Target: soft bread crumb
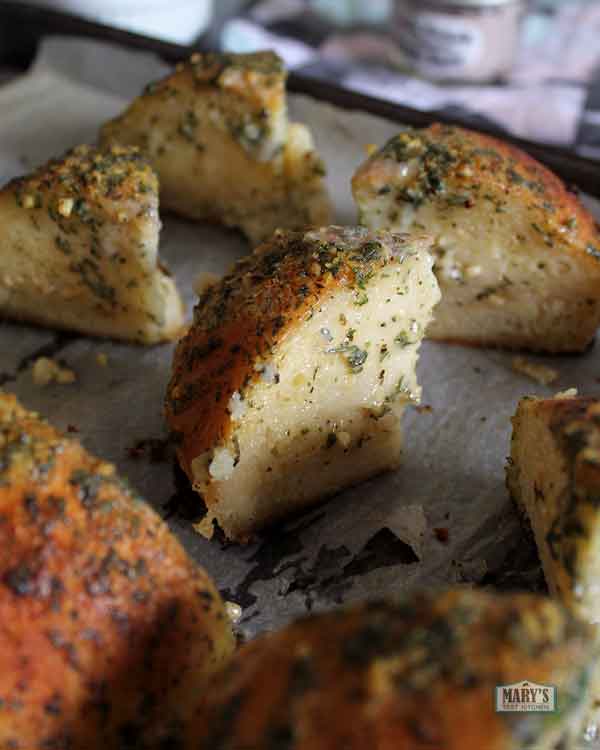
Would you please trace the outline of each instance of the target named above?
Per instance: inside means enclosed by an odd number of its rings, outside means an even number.
[[[578,396],[578,392],[577,388],[570,388],[563,391],[556,393],[554,397],[556,399],[572,399]]]
[[[228,406],[231,416],[232,420],[239,421],[243,417],[246,412],[246,404],[238,391],[235,391],[232,396],[229,402]]]
[[[341,431],[336,434],[337,439],[343,448],[349,448],[351,441],[351,434],[345,431]]]
[[[597,723],[592,722],[587,725],[582,738],[584,742],[593,742],[597,738],[598,734],[598,730],[599,728]]]
[[[241,606],[235,602],[229,601],[225,601],[225,608],[227,615],[229,619],[233,624],[237,624],[241,619],[243,610]]]
[[[513,370],[518,373],[522,374],[543,385],[549,385],[557,380],[559,376],[559,372],[545,365],[539,364],[520,356],[517,356],[512,359],[511,365]]]
[[[35,362],[32,369],[32,378],[36,386],[44,387],[54,382],[60,384],[70,384],[76,382],[76,376],[74,371],[58,364],[55,360],[45,357],[39,357]]]

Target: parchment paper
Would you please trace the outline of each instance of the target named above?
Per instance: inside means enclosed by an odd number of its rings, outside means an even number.
[[[561,377],[549,389],[511,371],[512,354],[425,343],[418,370],[428,411],[411,410],[404,419],[405,447],[402,469],[355,487],[315,510],[275,530],[248,548],[200,538],[186,519],[199,517],[201,506],[175,469],[170,452],[165,458],[135,444],[141,440],[165,438],[166,432],[160,410],[171,365],[172,345],[146,348],[0,322],[0,383],[61,428],[75,428],[87,448],[114,463],[159,511],[170,515],[169,522],[190,553],[213,575],[225,597],[243,606],[242,630],[246,636],[279,626],[303,612],[423,585],[436,586],[449,582],[516,587],[540,587],[541,577],[534,549],[523,536],[504,485],[504,462],[509,449],[510,417],[524,394],[545,395],[573,386],[588,394],[599,393],[600,363],[597,347],[582,356],[532,358],[557,369]],[[96,44],[51,39],[31,75],[0,89],[0,180],[23,172],[74,144],[94,141],[99,124],[121,110],[126,100],[164,69],[157,60]],[[350,175],[364,157],[364,144],[380,144],[398,130],[397,126],[361,113],[349,113],[303,98],[291,99],[292,116],[310,124],[327,165],[339,224],[356,220],[349,189]],[[174,272],[191,314],[194,299],[192,280],[202,271],[223,272],[233,260],[250,250],[237,233],[165,217],[160,252]],[[77,384],[40,387],[32,383],[31,364],[40,355],[53,356],[77,372]],[[106,368],[97,363],[98,352],[108,355]]]

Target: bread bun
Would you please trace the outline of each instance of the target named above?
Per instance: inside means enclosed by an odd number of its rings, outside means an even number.
[[[524,594],[502,595],[462,589],[438,593],[422,593],[405,596],[396,603],[375,602],[306,618],[277,633],[264,636],[243,647],[224,671],[215,678],[206,694],[206,703],[190,733],[187,747],[203,750],[366,750],[507,750],[569,748],[579,731],[588,696],[586,685],[597,651],[589,629],[548,598]],[[557,687],[558,712],[497,713],[495,709],[496,687],[524,681]]]
[[[24,410],[12,395],[0,394],[0,747],[4,750],[106,750],[110,748],[140,748],[143,735],[153,748],[152,738],[171,738],[173,748],[206,680],[233,651],[233,636],[220,596],[206,573],[194,564],[160,518],[116,475],[114,467],[90,456],[77,441],[65,438],[35,414]]]

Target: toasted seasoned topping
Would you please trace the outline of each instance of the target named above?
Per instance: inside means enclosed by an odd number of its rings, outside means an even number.
[[[218,53],[212,52],[203,54],[199,53],[194,53],[187,64],[197,80],[219,86],[227,86],[227,80],[223,78],[223,74],[239,72],[244,75],[251,74],[259,75],[264,77],[263,85],[273,85],[279,82],[279,77],[287,75],[282,60],[274,51],[262,51],[252,53],[242,54]],[[186,63],[178,65],[178,71],[186,68]]]
[[[277,232],[272,241],[262,245],[251,255],[238,262],[232,271],[224,277],[221,283],[209,285],[194,311],[194,324],[208,332],[240,315],[249,313],[266,321],[260,336],[265,341],[276,336],[285,323],[281,316],[282,302],[277,303],[277,293],[292,285],[286,297],[296,297],[296,304],[291,308],[312,303],[323,293],[324,285],[339,283],[353,287],[358,305],[374,271],[387,263],[389,257],[382,243],[372,237],[365,228],[331,227],[305,232]],[[396,237],[395,241],[398,254],[410,254],[414,252],[408,239]],[[244,299],[244,310],[240,309],[240,301]],[[391,236],[387,233],[382,233],[386,240]]]
[[[600,403],[597,399],[590,397],[560,398],[553,408],[551,427],[556,437],[565,447],[574,460],[580,460],[600,468]]]
[[[558,378],[560,373],[556,370],[547,366],[519,356],[512,358],[511,365],[513,370],[518,373],[522,374],[543,385],[549,385],[555,382]]]
[[[363,174],[368,174],[371,163],[382,160],[403,164],[402,184],[396,184],[391,173],[389,183],[385,179],[385,169],[381,170],[380,179],[377,188],[380,195],[392,194],[397,204],[409,204],[417,208],[430,200],[445,208],[460,207],[473,210],[479,202],[485,202],[498,214],[506,213],[513,198],[520,200],[528,211],[530,227],[549,248],[562,247],[581,251],[590,258],[600,260],[600,235],[591,216],[555,175],[521,151],[496,139],[458,127],[435,124],[423,130],[409,129],[394,137],[364,164],[354,178],[358,187]]]
[[[98,220],[94,215],[94,205],[101,201],[142,200],[147,193],[156,193],[158,188],[156,176],[137,148],[114,145],[107,149],[100,150],[84,144],[73,149],[63,157],[49,162],[30,175],[13,180],[3,189],[13,191],[17,205],[26,208],[45,208],[52,219],[58,223],[73,216],[90,225]]]

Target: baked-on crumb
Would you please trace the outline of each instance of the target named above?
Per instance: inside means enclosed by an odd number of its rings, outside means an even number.
[[[3,229],[0,235],[0,315],[50,326],[150,344],[176,337],[180,333],[183,322],[183,306],[172,278],[159,262],[158,249],[160,222],[158,214],[158,185],[156,175],[136,148],[113,147],[105,150],[81,145],[58,159],[50,161],[31,174],[14,180],[0,190],[0,215]]]
[[[234,624],[239,623],[242,617],[243,612],[242,607],[238,604],[234,602],[230,601],[225,601],[225,609],[230,620]]]
[[[558,371],[545,365],[533,361],[521,356],[514,356],[511,362],[512,370],[518,373],[522,374],[543,385],[547,386],[553,383],[558,379],[559,375]]]
[[[233,652],[233,635],[221,598],[207,574],[188,558],[180,543],[154,511],[117,475],[113,466],[89,455],[75,438],[62,435],[37,415],[22,408],[13,396],[0,393],[0,747],[6,749],[105,750],[109,748],[180,748],[184,724],[192,719],[207,680]]]
[[[276,228],[299,229],[306,226],[328,224],[331,218],[331,208],[324,181],[325,168],[314,147],[311,133],[304,125],[288,122],[285,84],[286,74],[282,61],[273,51],[248,54],[214,53],[193,55],[188,62],[180,64],[167,78],[149,85],[141,96],[134,100],[125,112],[101,128],[102,143],[126,143],[139,146],[147,155],[159,175],[162,206],[189,218],[215,221],[241,229],[254,244],[270,236]]]
[[[352,178],[353,193],[360,212],[360,222],[373,229],[426,231],[434,235],[435,271],[443,294],[427,336],[431,338],[474,345],[553,352],[583,352],[593,338],[600,321],[600,233],[591,214],[554,174],[523,152],[495,138],[461,128],[437,124],[421,130],[409,129],[397,135],[364,162]]]
[[[35,361],[32,367],[32,378],[36,386],[45,387],[51,383],[66,384],[71,384],[76,382],[76,375],[74,371],[57,363],[54,359],[46,357],[38,357]]]
[[[370,232],[360,228],[329,227],[301,232],[281,232],[233,267],[218,283],[209,286],[197,303],[192,328],[177,348],[166,401],[167,420],[175,438],[180,464],[208,508],[208,516],[195,528],[210,537],[215,519],[229,538],[246,542],[259,528],[377,473],[398,466],[401,448],[400,420],[407,403],[417,403],[420,395],[415,370],[421,339],[440,295],[428,255],[429,239]]]
[[[433,529],[435,537],[439,542],[444,544],[448,543],[449,539],[449,529],[446,527],[437,527]]]

